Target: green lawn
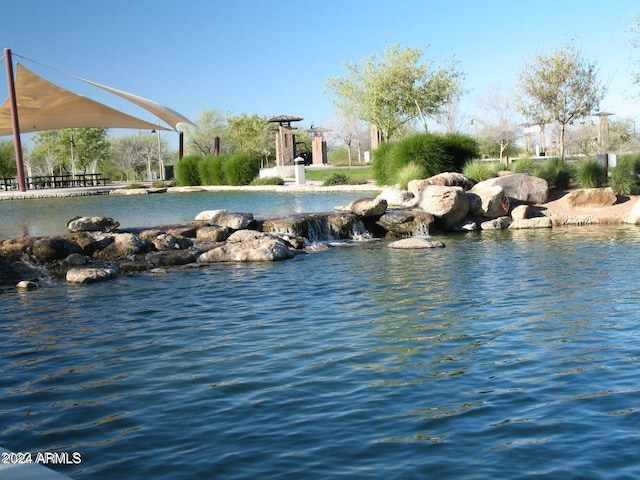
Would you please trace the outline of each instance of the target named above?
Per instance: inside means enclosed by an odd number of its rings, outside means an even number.
[[[337,173],[344,174],[355,180],[373,180],[372,167],[368,166],[366,167],[325,167],[319,168],[307,167],[305,170],[305,176],[307,180],[314,181],[325,181],[325,179]]]

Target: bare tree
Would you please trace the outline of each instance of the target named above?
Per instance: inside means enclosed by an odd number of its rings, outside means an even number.
[[[474,119],[474,123],[481,123],[482,127],[480,131],[481,136],[498,145],[499,149],[500,160],[502,161],[508,148],[514,145],[519,136],[520,127],[515,119],[516,110],[514,96],[509,92],[505,92],[500,86],[494,86],[485,92],[481,97],[479,101],[480,107],[484,111],[485,115],[482,120]],[[477,124],[473,126],[477,129]]]

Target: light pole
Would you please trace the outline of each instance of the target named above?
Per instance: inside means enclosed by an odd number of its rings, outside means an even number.
[[[158,157],[159,177],[161,180],[165,180],[165,174],[163,161],[162,157],[161,146],[160,131],[159,129],[157,130],[152,130],[151,134],[156,133],[157,137]]]
[[[71,135],[70,140],[71,160],[71,166],[72,180],[75,180],[75,170],[76,172],[75,164],[74,151],[75,143],[73,139],[73,135]]]

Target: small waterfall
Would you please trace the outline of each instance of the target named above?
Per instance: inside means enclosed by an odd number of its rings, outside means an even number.
[[[429,229],[429,225],[421,222],[416,222],[415,224],[415,228],[412,235],[413,237],[424,238],[429,238],[430,236]]]

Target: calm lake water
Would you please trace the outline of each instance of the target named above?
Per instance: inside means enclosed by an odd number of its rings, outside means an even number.
[[[0,294],[0,422],[2,447],[21,452],[80,452],[82,463],[53,468],[76,479],[348,479],[640,478],[640,420],[640,227],[607,226],[531,231],[511,231],[442,236],[447,248],[417,251],[388,250],[386,240],[344,244],[328,250],[277,263],[214,265],[204,268],[169,271],[166,275],[138,274],[91,286],[51,285],[34,292],[9,291]]]

